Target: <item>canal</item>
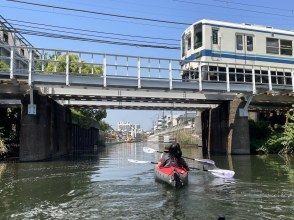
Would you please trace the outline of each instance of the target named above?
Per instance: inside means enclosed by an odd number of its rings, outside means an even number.
[[[216,178],[207,172],[194,170],[190,172],[189,185],[182,189],[176,190],[166,185],[154,181],[153,164],[132,164],[127,161],[128,158],[156,161],[156,156],[152,154],[147,154],[142,151],[143,146],[158,148],[157,144],[145,143],[126,143],[106,147],[98,156],[64,161],[25,163],[0,163],[0,219],[105,219],[216,219],[220,216],[224,216],[228,219],[294,219],[294,157],[268,156],[237,156],[227,157],[223,156],[213,157],[218,167],[225,169],[234,169],[236,174],[234,179],[227,180]],[[185,156],[197,157],[197,151],[189,149],[183,149]]]

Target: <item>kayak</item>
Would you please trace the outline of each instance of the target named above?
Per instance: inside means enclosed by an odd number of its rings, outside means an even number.
[[[156,164],[154,169],[155,173],[155,177],[156,179],[164,182],[176,188],[179,188],[184,186],[187,185],[188,181],[188,173],[189,173],[185,168],[181,167],[172,166],[164,167],[158,165],[160,164]]]

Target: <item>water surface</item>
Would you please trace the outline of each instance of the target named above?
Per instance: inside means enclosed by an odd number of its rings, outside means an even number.
[[[212,158],[220,168],[235,170],[236,174],[234,179],[226,180],[214,177],[208,172],[194,170],[190,173],[188,186],[180,190],[176,190],[164,184],[154,181],[153,164],[132,164],[128,162],[127,158],[156,161],[156,155],[143,153],[142,147],[147,145],[158,149],[158,144],[144,143],[110,145],[96,157],[63,161],[28,163],[0,163],[0,219],[85,219],[216,219],[221,215],[229,219],[294,219],[294,157],[266,156],[235,156],[229,157],[221,156]],[[185,156],[196,157],[197,153],[195,149],[183,149]],[[193,166],[198,165],[189,163]]]

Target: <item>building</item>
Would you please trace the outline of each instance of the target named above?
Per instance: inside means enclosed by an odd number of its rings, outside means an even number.
[[[199,111],[195,111],[197,112],[187,112],[183,114],[179,115],[172,115],[174,114],[169,115],[165,115],[161,117],[156,121],[154,126],[153,129],[155,133],[159,131],[162,131],[167,129],[176,127],[181,126],[187,126],[192,127],[190,128],[197,126],[194,124],[199,123],[199,122],[201,115]]]
[[[33,48],[32,44],[27,41],[14,27],[10,25],[6,19],[4,19],[0,14],[0,53],[1,59],[0,57],[0,62],[4,63],[10,68],[11,47],[12,46],[16,46],[12,49],[14,50],[14,54],[13,55],[15,59],[14,66],[18,71],[27,71],[28,67],[28,62],[30,50],[28,49]],[[32,51],[32,55],[36,58],[41,58],[40,54],[37,50],[33,49]],[[10,46],[10,47],[5,47],[7,46],[5,45]]]
[[[123,140],[124,139],[129,141],[133,140],[131,141],[140,140],[138,139],[142,138],[144,131],[141,129],[139,124],[132,124],[129,122],[124,122],[122,121],[118,123],[118,127],[117,132],[121,134]]]

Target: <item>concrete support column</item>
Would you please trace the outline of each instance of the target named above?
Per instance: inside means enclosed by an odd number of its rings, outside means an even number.
[[[245,106],[246,102],[240,99],[236,99],[232,101],[227,101],[220,104],[217,108],[211,109],[206,110],[202,112],[202,136],[203,152],[210,154],[249,154],[250,152],[249,126],[248,121],[248,116],[240,116],[239,111],[241,109]]]
[[[214,109],[210,109],[209,116],[209,120],[210,126],[209,124],[208,149],[209,153],[214,154],[224,154],[228,153],[227,150],[228,142],[227,144],[228,126],[228,116],[229,102],[225,102],[221,104],[221,105]]]
[[[228,140],[227,153],[230,154],[250,154],[250,141],[249,132],[248,113],[244,115],[245,114],[240,114],[240,109],[241,109],[245,106],[246,102],[240,99],[236,99],[232,101],[231,101],[229,105],[229,121],[228,119],[229,127]]]
[[[20,161],[36,161],[41,160],[48,159],[50,155],[50,120],[51,116],[50,111],[50,104],[46,98],[41,96],[34,95],[35,100],[34,100],[37,107],[37,115],[33,116],[28,114],[28,110],[29,98],[27,95],[22,101],[22,114],[21,121],[20,144]]]
[[[21,120],[20,143],[20,161],[37,161],[49,159],[63,155],[68,154],[69,150],[70,136],[68,127],[70,114],[68,110],[62,106],[58,105],[56,102],[49,98],[44,96],[41,96],[36,93],[34,96],[34,101],[37,107],[37,115],[28,115],[27,109],[28,111],[29,96],[26,96],[22,101],[22,115]]]

